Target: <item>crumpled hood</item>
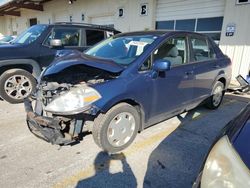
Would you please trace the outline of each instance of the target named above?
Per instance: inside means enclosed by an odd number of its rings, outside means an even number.
[[[71,66],[78,65],[84,65],[96,68],[107,71],[113,73],[118,73],[124,70],[124,67],[121,66],[117,64],[113,61],[112,60],[95,58],[96,57],[86,55],[76,50],[64,50],[60,52],[57,53],[63,54],[63,55],[55,59],[55,60],[44,72],[42,76],[48,76],[54,74],[56,74],[62,71]]]

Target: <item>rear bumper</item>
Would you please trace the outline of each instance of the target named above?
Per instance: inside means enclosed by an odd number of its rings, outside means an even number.
[[[76,140],[74,140],[70,138],[65,138],[65,137],[61,130],[60,122],[61,120],[56,118],[52,118],[38,115],[33,110],[32,104],[30,99],[25,99],[24,104],[27,115],[26,122],[27,120],[27,125],[30,131],[36,136],[44,140],[53,144],[62,145],[66,145],[75,141]]]

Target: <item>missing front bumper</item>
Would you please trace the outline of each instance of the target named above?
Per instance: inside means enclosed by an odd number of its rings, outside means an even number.
[[[52,118],[38,115],[33,110],[32,104],[30,99],[26,99],[24,102],[25,108],[27,115],[27,124],[29,129],[35,136],[53,144],[62,145],[66,145],[76,141],[71,138],[70,136],[70,138],[66,138],[64,134],[62,132],[60,124],[60,120],[56,118]]]

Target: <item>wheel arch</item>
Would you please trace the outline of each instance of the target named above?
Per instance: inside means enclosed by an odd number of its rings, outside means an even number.
[[[102,112],[105,113],[110,109],[118,104],[122,103],[126,103],[136,108],[136,110],[137,110],[140,117],[139,133],[140,132],[143,130],[144,130],[145,124],[145,112],[143,107],[139,102],[135,100],[130,98],[125,98],[127,99],[122,99],[118,100],[115,102],[109,105],[106,105],[105,108],[102,109]]]
[[[229,84],[229,81],[225,78],[227,78],[225,73],[226,72],[223,71],[219,72],[219,73],[215,79],[212,86],[214,86],[217,81],[219,81],[223,83],[224,85],[224,89],[226,90]]]
[[[223,83],[224,85],[225,88],[227,83],[225,77],[221,77],[217,80]]]
[[[4,72],[10,69],[23,69],[29,72],[30,72],[37,80],[41,72],[41,69],[37,62],[33,60],[29,59],[13,59],[11,60],[6,60],[0,61],[0,75]]]

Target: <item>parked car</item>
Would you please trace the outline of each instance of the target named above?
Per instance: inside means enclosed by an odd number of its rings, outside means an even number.
[[[194,184],[193,188],[197,187],[206,188],[228,188],[234,187],[249,188],[250,186],[250,127],[250,102],[245,109],[233,120],[225,127],[222,134],[214,145],[209,153],[199,176]]]
[[[4,36],[1,32],[0,35],[0,41]]]
[[[27,119],[28,126],[33,133],[53,144],[68,144],[78,139],[84,127],[91,131],[96,144],[106,151],[115,152],[122,150],[130,145],[135,138],[138,132],[149,126],[191,109],[204,101],[209,108],[214,109],[218,108],[223,98],[224,92],[230,83],[231,75],[231,60],[225,56],[213,41],[204,35],[190,32],[144,31],[116,35],[96,45],[83,53],[72,51],[59,58],[42,73],[36,96],[35,112],[29,100],[25,102],[26,110],[28,114]]]
[[[36,85],[36,80],[39,76],[42,70],[49,65],[54,59],[58,49],[73,49],[83,51],[91,46],[112,35],[118,33],[115,29],[104,26],[100,26],[87,24],[67,23],[55,23],[57,24],[45,25],[45,24],[33,26],[20,35],[9,45],[0,45],[0,96],[5,100],[11,103],[17,103],[22,102],[24,98],[28,96],[33,92]]]
[[[9,36],[5,36],[1,39],[0,40],[0,45],[6,44],[10,44],[16,37],[16,36],[7,35]]]

